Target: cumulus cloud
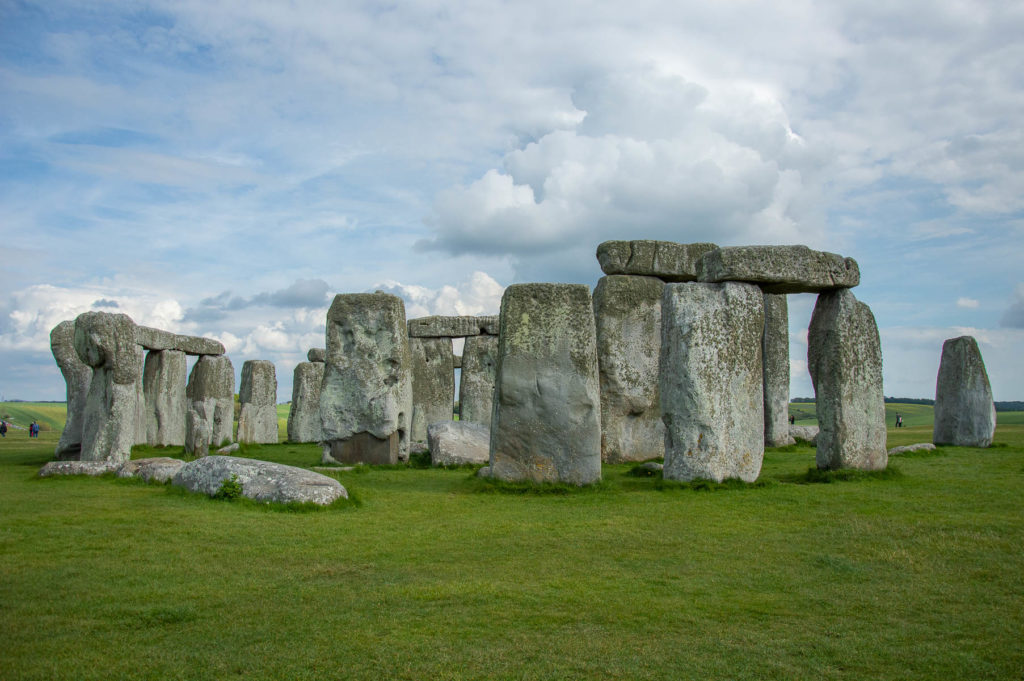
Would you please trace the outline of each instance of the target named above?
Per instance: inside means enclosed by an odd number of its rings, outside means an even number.
[[[501,298],[505,288],[484,272],[476,271],[463,281],[453,286],[449,285],[436,289],[415,285],[408,285],[392,280],[385,281],[373,287],[373,290],[380,290],[401,297],[405,303],[407,319],[433,315],[496,315],[500,310]]]
[[[1001,327],[1010,328],[1024,329],[1024,283],[1017,285],[1015,290],[1014,299],[1010,306],[1004,313],[1000,321]]]
[[[298,280],[286,288],[271,292],[265,292],[246,298],[234,295],[228,290],[217,295],[202,299],[197,306],[188,309],[183,316],[186,321],[205,323],[218,321],[226,318],[230,312],[252,307],[265,306],[284,308],[309,308],[322,307],[328,298],[329,286],[322,278],[321,279]]]

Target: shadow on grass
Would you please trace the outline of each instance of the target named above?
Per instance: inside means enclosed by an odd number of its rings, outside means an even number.
[[[537,483],[526,481],[509,482],[488,477],[478,478],[475,474],[467,479],[468,491],[479,493],[506,494],[515,495],[557,495],[588,494],[612,491],[616,489],[615,485],[607,479],[603,479],[588,485],[579,486],[563,483]]]
[[[902,478],[903,474],[896,466],[890,466],[884,470],[874,471],[864,471],[852,469],[822,470],[812,466],[804,473],[779,476],[779,481],[798,484],[829,484],[835,482],[848,482],[882,480],[893,480]]]

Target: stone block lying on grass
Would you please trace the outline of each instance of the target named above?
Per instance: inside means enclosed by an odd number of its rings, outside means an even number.
[[[447,466],[467,464],[485,464],[489,462],[490,429],[483,424],[460,421],[449,421],[430,424],[427,430],[432,466]]]
[[[80,475],[99,476],[117,469],[119,464],[115,462],[101,461],[52,461],[43,466],[38,473],[38,477],[48,477],[58,475]]]
[[[165,483],[171,480],[185,463],[181,460],[168,457],[153,457],[155,458],[139,459],[126,462],[117,469],[117,476],[121,478],[137,477],[149,482]]]
[[[789,435],[797,441],[804,441],[812,444],[816,444],[817,437],[820,430],[818,426],[810,426],[790,425],[789,430]]]
[[[911,452],[922,451],[932,451],[936,449],[935,445],[931,443],[918,443],[910,445],[894,447],[888,450],[888,456],[897,455]]]
[[[254,501],[285,503],[295,502],[328,505],[340,497],[348,498],[347,491],[338,481],[327,476],[304,469],[271,462],[227,456],[208,456],[185,464],[173,478],[172,484],[213,497],[221,488],[223,482],[235,476],[242,489],[241,495]]]

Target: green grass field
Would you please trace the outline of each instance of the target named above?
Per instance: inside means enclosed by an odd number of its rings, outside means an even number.
[[[809,484],[806,475],[815,451],[799,446],[768,450],[758,485],[680,486],[630,475],[630,466],[606,466],[602,485],[578,492],[516,493],[494,491],[465,469],[365,468],[336,474],[357,502],[317,512],[297,513],[188,495],[171,488],[109,478],[35,478],[36,470],[49,459],[60,431],[0,439],[0,679],[709,679],[1020,679],[1024,673],[1024,424],[1002,421],[991,449],[941,448],[934,454],[892,458],[889,474]],[[283,444],[244,448],[245,455],[303,466],[317,465],[319,447]],[[929,425],[890,430],[890,446],[929,439]],[[181,452],[140,447],[133,457]]]

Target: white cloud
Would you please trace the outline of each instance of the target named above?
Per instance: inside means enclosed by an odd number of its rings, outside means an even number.
[[[963,308],[970,309],[974,309],[978,308],[980,304],[978,300],[966,297],[959,297],[956,303],[958,307]]]
[[[405,303],[407,319],[433,315],[496,315],[500,310],[501,297],[505,289],[486,273],[475,271],[465,280],[454,286],[444,286],[439,289],[431,289],[423,286],[403,284],[394,280],[385,281],[374,286],[370,290],[381,290],[401,297]]]

